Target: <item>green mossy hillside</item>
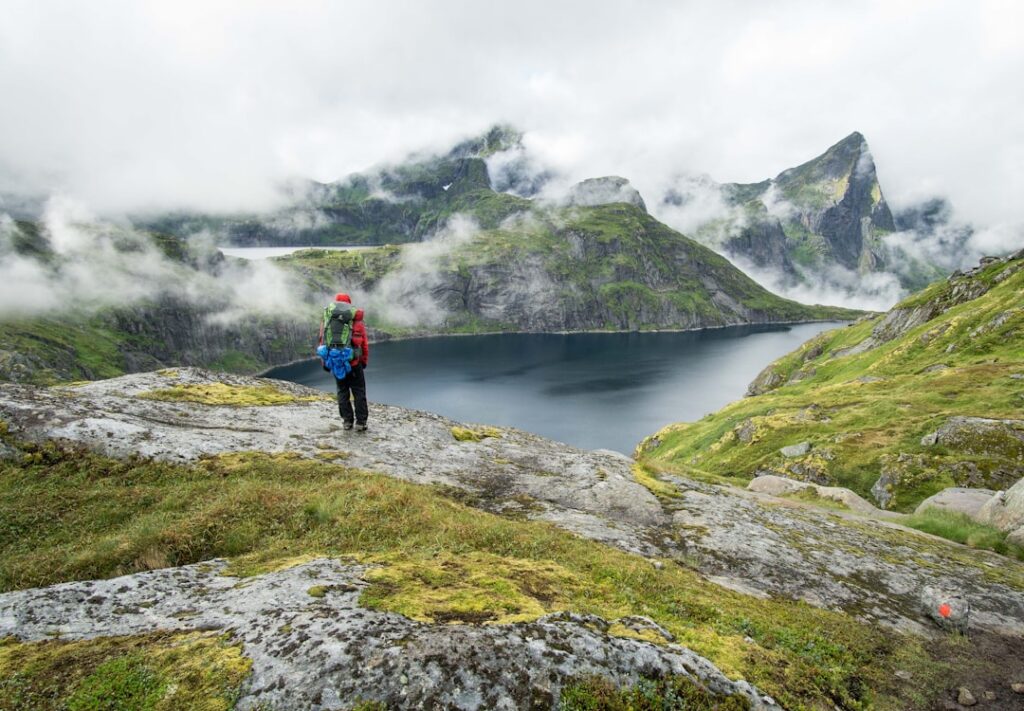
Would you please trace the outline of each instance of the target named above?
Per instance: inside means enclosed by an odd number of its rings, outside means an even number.
[[[951,485],[1005,489],[1023,475],[1020,457],[1024,445],[1012,426],[1002,429],[971,428],[970,423],[935,442],[927,438],[956,417],[1022,419],[1024,398],[1024,258],[992,262],[974,273],[935,285],[897,305],[889,315],[865,318],[849,326],[825,332],[766,368],[751,388],[759,394],[739,400],[697,422],[670,425],[638,446],[638,456],[650,469],[699,477],[728,478],[741,485],[761,471],[850,489],[873,501],[872,489],[882,475],[886,476],[876,490],[894,510],[909,511],[928,496]],[[803,456],[785,457],[780,448],[805,442],[811,447]]]
[[[367,305],[375,314],[374,326],[394,334],[410,333],[408,326],[388,322],[389,303],[373,303],[375,288],[390,275],[401,274],[400,282],[415,280],[415,273],[430,271],[441,283],[431,285],[431,293],[441,295],[440,312],[444,320],[412,332],[451,333],[518,331],[689,329],[747,323],[853,319],[862,313],[837,307],[811,306],[780,298],[762,288],[718,254],[662,224],[636,206],[620,203],[584,207],[518,206],[503,220],[480,218],[479,205],[517,200],[510,195],[481,198],[466,214],[477,219],[481,226],[469,238],[423,256],[418,245],[342,251],[308,250],[277,259],[277,263],[298,273],[312,293],[330,291],[340,283],[372,295]],[[510,290],[536,293],[533,301],[525,306],[508,297]]]
[[[972,664],[969,646],[925,646],[922,640],[875,627],[847,615],[781,599],[759,599],[721,588],[673,560],[656,567],[646,559],[579,538],[549,524],[504,518],[465,506],[434,489],[293,455],[233,454],[186,466],[139,460],[118,461],[52,444],[26,448],[25,460],[0,464],[0,590],[13,590],[70,580],[98,578],[222,557],[231,559],[230,574],[253,575],[321,555],[348,557],[377,566],[362,597],[362,604],[432,622],[465,621],[496,623],[562,610],[596,614],[609,619],[636,614],[652,617],[682,643],[714,661],[726,674],[747,679],[791,709],[817,709],[823,701],[845,708],[907,709],[919,706],[921,689],[939,688],[948,663],[930,655],[945,654],[957,664]],[[897,668],[914,673],[913,689],[893,682]]]

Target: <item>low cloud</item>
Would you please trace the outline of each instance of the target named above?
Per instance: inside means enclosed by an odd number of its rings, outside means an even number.
[[[409,327],[442,325],[450,313],[436,291],[445,283],[442,271],[448,258],[460,248],[474,239],[479,232],[478,223],[458,213],[451,217],[445,225],[420,242],[403,245],[399,265],[387,273],[371,290],[353,294],[384,321],[395,326]]]
[[[111,307],[122,307],[163,298],[185,299],[205,312],[212,323],[227,324],[252,315],[308,318],[309,306],[302,300],[303,288],[291,275],[269,262],[243,262],[218,258],[212,235],[196,235],[187,244],[190,260],[184,262],[169,258],[157,245],[151,235],[135,230],[130,225],[100,221],[81,203],[68,198],[53,198],[47,202],[39,229],[44,255],[16,249],[16,243],[30,239],[9,216],[0,214],[0,317],[15,317],[84,315]]]

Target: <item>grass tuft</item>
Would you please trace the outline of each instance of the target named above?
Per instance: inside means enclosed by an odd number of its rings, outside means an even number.
[[[929,507],[908,517],[900,522],[904,525],[972,547],[992,551],[1024,560],[1024,549],[1006,542],[1007,533],[993,527],[979,523],[962,513]]]

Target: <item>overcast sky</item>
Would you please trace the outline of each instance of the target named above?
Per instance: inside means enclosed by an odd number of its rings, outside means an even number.
[[[571,2],[520,0],[513,2],[188,2],[0,0],[0,189],[61,189],[102,211],[188,206],[202,209],[258,207],[272,199],[274,182],[292,175],[331,180],[417,149],[440,149],[499,120],[525,129],[529,147],[575,178],[620,173],[649,194],[677,171],[705,173],[720,181],[756,181],[809,159],[855,129],[868,137],[888,199],[898,204],[932,193],[948,195],[961,217],[982,224],[1024,222],[1024,4],[1013,0],[809,2]]]

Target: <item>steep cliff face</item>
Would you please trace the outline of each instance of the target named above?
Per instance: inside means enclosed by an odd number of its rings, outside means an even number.
[[[862,133],[854,132],[814,159],[756,184],[716,183],[707,178],[682,180],[665,194],[654,212],[668,220],[687,214],[687,205],[694,204],[696,218],[679,218],[698,222],[692,231],[693,238],[770,275],[781,289],[801,285],[824,286],[832,290],[854,291],[858,275],[877,273],[892,275],[894,288],[919,289],[949,273],[913,243],[915,239],[936,240],[917,229],[928,219],[938,219],[934,209],[907,212],[900,221],[895,218],[885,198],[869,146]],[[944,235],[947,230],[947,221],[940,221]]]
[[[198,306],[193,302],[167,297],[156,301],[82,315],[71,322],[50,318],[24,319],[0,323],[0,381],[38,383],[42,384],[93,379],[170,366],[193,365],[217,368],[232,372],[253,372],[311,355],[316,340],[317,326],[313,307],[308,322],[260,316],[242,317],[226,322],[219,318],[216,309]]]
[[[773,179],[754,184],[723,184],[720,189],[727,204],[735,208],[734,216],[725,222],[709,225],[696,233],[698,238],[708,241],[759,266],[780,269],[797,278],[800,269],[819,270],[834,264],[856,272],[883,271],[887,265],[881,237],[896,230],[894,219],[882,193],[868,144],[860,133],[854,132],[811,161],[781,173]]]

